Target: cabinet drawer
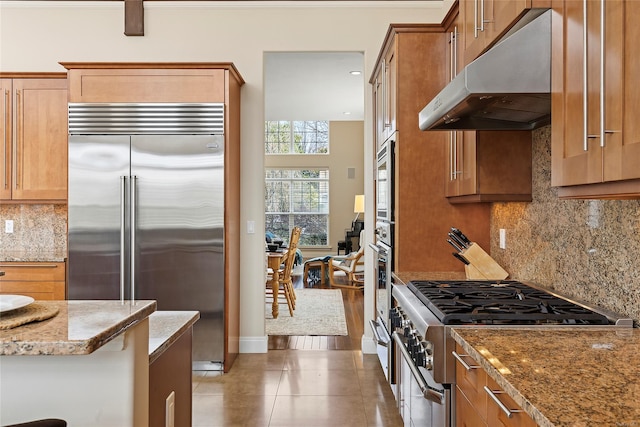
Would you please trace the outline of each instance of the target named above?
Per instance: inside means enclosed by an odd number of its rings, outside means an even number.
[[[456,346],[456,354],[472,369],[467,369],[458,359],[456,362],[456,383],[461,392],[465,395],[471,404],[479,413],[482,418],[486,420],[486,411],[487,393],[483,390],[486,383],[487,376],[485,372],[471,357],[467,356],[461,346]]]
[[[0,294],[14,294],[30,296],[37,300],[65,300],[65,281],[35,282],[13,281],[2,282],[0,282]]]
[[[0,271],[4,271],[5,275],[0,277],[0,282],[17,281],[36,281],[40,282],[51,281],[65,281],[65,263],[47,262],[24,263],[18,262],[5,262],[0,264]]]
[[[476,411],[478,408],[471,405],[464,393],[461,391],[459,385],[456,388],[456,411],[455,418],[457,427],[483,427],[487,425],[483,419]]]
[[[492,391],[494,395],[511,413],[511,417],[508,417],[507,413],[490,397],[487,398],[487,420],[492,420],[489,424],[501,427],[534,427],[537,425],[530,416],[522,410],[514,400],[504,392],[501,388],[491,377],[487,376],[486,386]],[[486,395],[489,396],[488,392],[484,391]]]

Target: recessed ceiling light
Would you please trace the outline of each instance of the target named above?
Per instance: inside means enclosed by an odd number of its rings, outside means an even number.
[[[361,75],[361,71],[350,71],[350,74],[353,75]]]

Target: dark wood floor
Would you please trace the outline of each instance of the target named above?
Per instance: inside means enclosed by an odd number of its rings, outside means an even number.
[[[274,350],[294,349],[337,350],[361,350],[361,340],[364,330],[364,296],[362,290],[341,289],[344,304],[346,321],[349,336],[268,336],[268,350]]]

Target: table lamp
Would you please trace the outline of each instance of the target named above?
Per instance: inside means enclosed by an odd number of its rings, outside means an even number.
[[[354,213],[356,213],[356,218],[355,216],[354,223],[358,220],[359,216],[360,213],[364,213],[365,204],[364,201],[364,195],[357,195],[355,196],[354,207]]]

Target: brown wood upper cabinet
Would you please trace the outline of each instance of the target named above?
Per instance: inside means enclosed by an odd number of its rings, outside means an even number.
[[[395,141],[394,181],[395,201],[394,258],[396,271],[462,271],[463,265],[453,257],[445,238],[447,230],[454,225],[462,229],[481,245],[489,246],[489,206],[485,204],[451,205],[445,196],[445,168],[447,132],[435,131],[422,132],[418,126],[418,113],[441,89],[444,82],[449,80],[442,62],[449,48],[441,25],[427,24],[392,24],[389,29],[370,80],[374,102],[373,110],[377,117],[377,144],[389,140]],[[386,115],[390,137],[381,131],[382,113],[387,108],[392,109]],[[389,85],[386,98],[380,95],[382,69],[387,76],[382,81]]]
[[[67,82],[65,74],[57,73],[46,75],[29,75],[13,78],[11,74],[0,73],[0,85],[2,90],[1,117],[2,150],[0,154],[0,200],[4,202],[11,201],[65,201],[67,197]]]
[[[531,131],[449,131],[448,135],[445,186],[445,193],[451,203],[510,201],[531,201],[532,175]],[[446,60],[448,83],[464,68],[462,38],[460,33],[461,17],[454,8],[446,32],[447,53]]]
[[[373,94],[375,101],[374,110],[374,114],[376,126],[375,138],[376,142],[376,152],[381,148],[383,144],[396,130],[396,77],[397,73],[396,62],[396,49],[393,44],[382,59],[377,68],[373,84]]]
[[[495,43],[521,17],[531,8],[551,8],[551,0],[459,0],[462,29],[462,45],[464,49],[464,61],[466,65],[471,62]]]
[[[635,80],[640,73],[640,58],[635,51],[635,44],[640,37],[640,27],[636,24],[640,18],[640,2],[630,0],[582,1],[554,0],[553,5],[555,12],[552,27],[552,53],[554,61],[552,67],[552,185],[561,187],[558,191],[559,197],[592,198],[640,198],[640,122],[637,118],[637,108],[640,102],[640,88]]]

